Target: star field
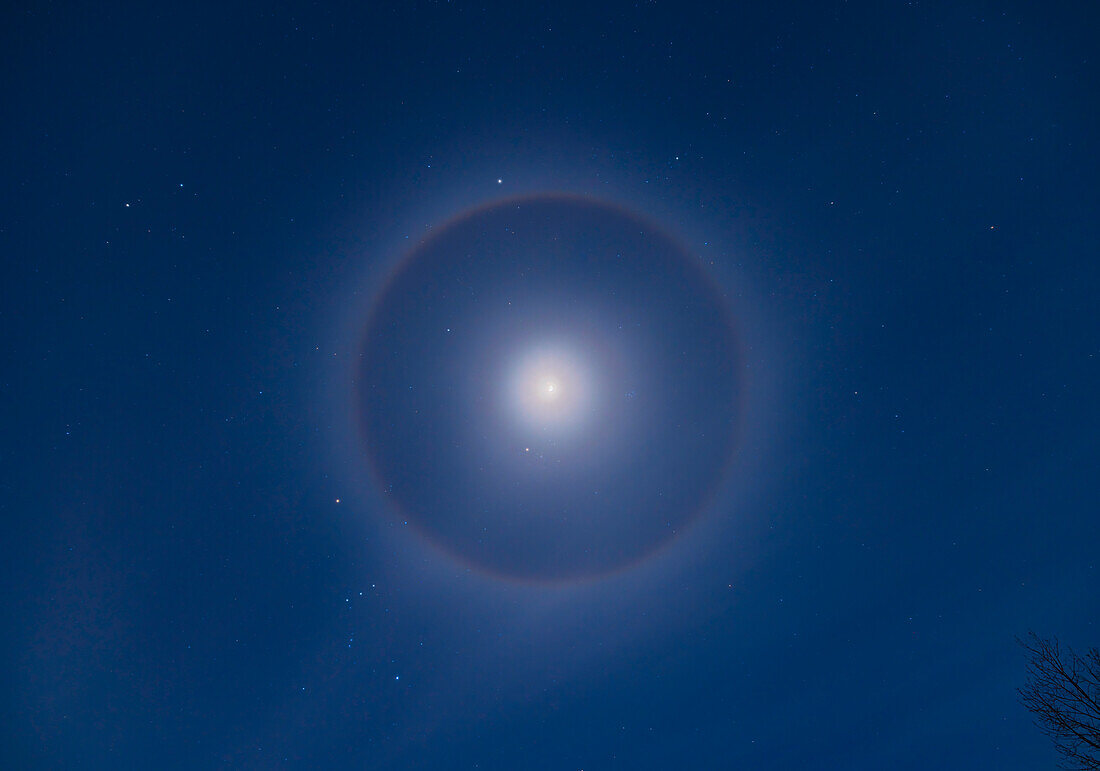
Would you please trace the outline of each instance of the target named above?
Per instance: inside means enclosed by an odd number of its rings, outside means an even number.
[[[1033,630],[1083,650],[1097,645],[1098,270],[1095,13],[1084,3],[657,3],[379,3],[12,6],[2,16],[5,178],[0,209],[0,516],[4,574],[1,768],[662,769],[1026,769],[1054,766],[1055,752],[1016,698],[1026,664],[1015,638]]]

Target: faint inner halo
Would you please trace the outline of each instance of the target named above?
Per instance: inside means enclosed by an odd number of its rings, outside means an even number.
[[[434,230],[407,253],[380,289],[366,322],[356,373],[355,407],[369,468],[385,498],[418,533],[450,555],[500,578],[538,581],[578,580],[611,574],[643,560],[683,533],[707,505],[728,471],[735,450],[742,396],[740,350],[732,313],[719,287],[684,246],[654,223],[617,205],[568,194],[547,193],[497,201],[461,213]]]

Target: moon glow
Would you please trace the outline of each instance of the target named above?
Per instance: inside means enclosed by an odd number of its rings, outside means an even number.
[[[561,430],[570,426],[580,427],[593,413],[593,390],[597,387],[588,373],[589,368],[564,350],[545,350],[537,348],[521,358],[509,385],[510,397],[514,404],[517,422],[529,429]]]

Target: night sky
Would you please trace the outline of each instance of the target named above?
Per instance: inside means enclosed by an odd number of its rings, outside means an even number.
[[[97,4],[8,6],[0,19],[3,185],[0,189],[0,609],[0,767],[16,769],[895,769],[1052,768],[1057,757],[1016,697],[1027,661],[1015,638],[1033,630],[1082,649],[1100,644],[1100,313],[1097,15],[1091,3],[676,3],[624,3]]]

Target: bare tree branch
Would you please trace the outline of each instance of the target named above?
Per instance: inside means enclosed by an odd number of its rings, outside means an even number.
[[[1094,648],[1083,657],[1068,648],[1063,653],[1056,639],[1044,639],[1031,632],[1027,641],[1017,640],[1029,655],[1027,670],[1028,681],[1018,692],[1022,702],[1033,714],[1037,724],[1053,741],[1066,769],[1089,771],[1100,771],[1100,651]]]

